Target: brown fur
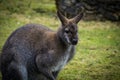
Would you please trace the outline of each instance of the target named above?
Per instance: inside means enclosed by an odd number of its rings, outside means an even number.
[[[42,25],[32,24],[28,24],[18,29],[14,32],[11,35],[7,40],[2,50],[1,61],[1,65],[2,77],[3,75],[2,80],[55,80],[60,70],[67,64],[69,60],[71,60],[74,55],[74,52],[75,46],[77,43],[78,36],[77,35],[77,29],[76,20],[78,24],[78,22],[81,18],[82,17],[78,17],[71,21],[70,22],[63,17],[59,12],[58,15],[62,23],[62,27],[57,30],[59,31],[55,32],[49,29]],[[68,28],[70,33],[65,32],[65,29]],[[70,43],[68,42],[67,41],[70,41]],[[67,40],[66,39],[67,37]]]

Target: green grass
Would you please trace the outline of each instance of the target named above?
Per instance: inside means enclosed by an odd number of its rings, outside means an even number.
[[[103,22],[97,21],[80,21],[78,25],[79,27],[79,42],[76,48],[76,54],[72,60],[68,64],[60,73],[58,77],[58,80],[119,80],[120,78],[120,28],[119,23],[114,23],[107,21]],[[0,15],[0,51],[5,42],[8,37],[13,31],[19,27],[28,23],[33,23],[42,24],[54,30],[58,30],[57,29],[60,24],[59,20],[51,13],[47,14],[45,13],[40,14],[33,10],[35,8],[42,5],[42,6],[46,6],[45,9],[53,11],[55,10],[54,7],[53,2],[51,2],[48,6],[52,5],[53,6],[48,8],[47,5],[39,4],[38,6],[33,3],[32,4],[32,8],[27,10],[24,14],[18,13],[11,13],[7,10],[1,10]],[[48,4],[47,2],[43,1],[43,3]],[[43,10],[42,8],[44,7],[41,7],[42,11]],[[0,77],[1,79],[1,75]]]

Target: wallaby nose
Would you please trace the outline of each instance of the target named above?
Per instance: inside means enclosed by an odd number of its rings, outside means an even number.
[[[76,45],[78,41],[78,39],[73,39],[72,42],[73,45]]]

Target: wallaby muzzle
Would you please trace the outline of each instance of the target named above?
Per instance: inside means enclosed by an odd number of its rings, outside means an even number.
[[[78,43],[78,39],[72,39],[72,45],[76,45]]]

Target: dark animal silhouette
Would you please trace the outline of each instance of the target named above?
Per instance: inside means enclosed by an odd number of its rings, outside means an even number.
[[[2,80],[56,80],[56,78],[59,72],[72,58],[74,56],[75,46],[77,44],[78,40],[78,33],[77,24],[83,15],[84,14],[79,14],[75,17],[71,19],[68,19],[65,17],[59,12],[57,12],[59,18],[62,24],[60,28],[59,28],[57,32],[55,32],[41,25],[33,24],[28,24],[20,28],[13,32],[7,40],[2,50],[1,59],[1,64]]]

